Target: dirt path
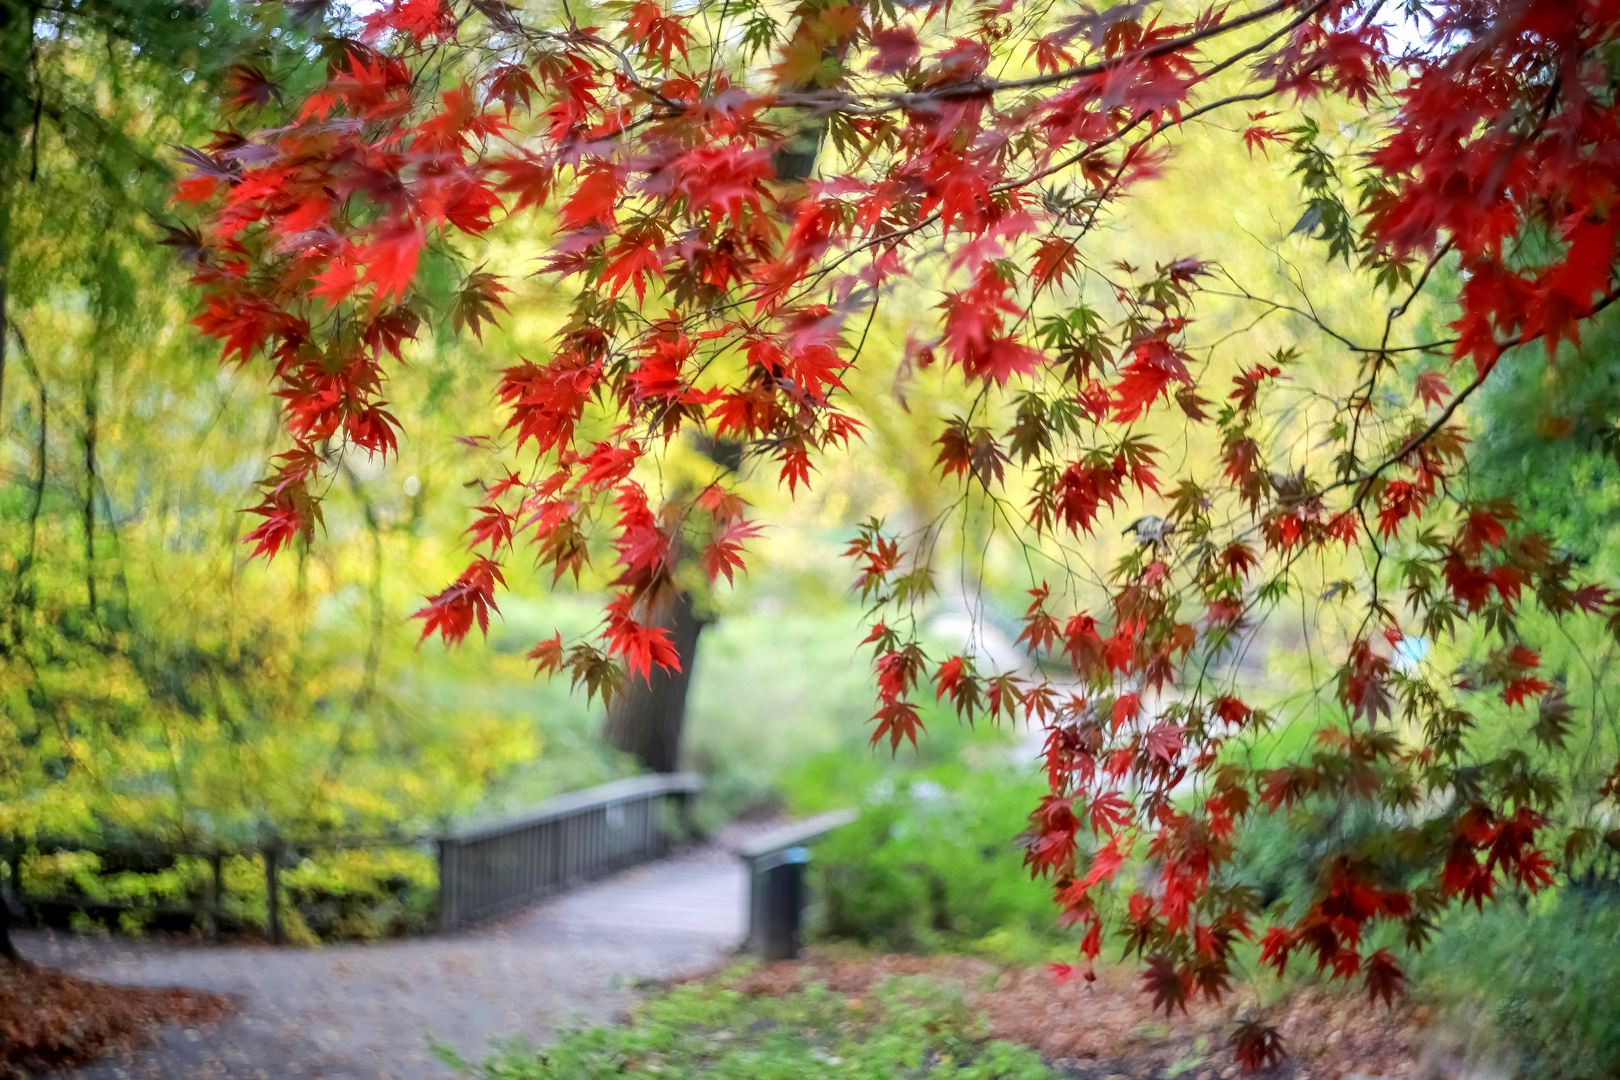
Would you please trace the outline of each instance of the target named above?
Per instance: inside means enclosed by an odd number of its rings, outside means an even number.
[[[429,1033],[471,1061],[481,1058],[492,1040],[520,1036],[536,1044],[575,1020],[606,1020],[625,1004],[634,979],[668,977],[712,966],[739,943],[744,933],[745,881],[737,858],[716,848],[645,866],[560,896],[494,925],[438,938],[317,949],[173,945],[125,939],[85,939],[39,932],[19,933],[20,950],[31,960],[101,980],[154,985],[180,985],[242,995],[242,1012],[213,1031],[171,1030],[160,1045],[122,1062],[105,1062],[73,1075],[84,1080],[272,1080],[444,1080],[453,1074],[428,1048]]]

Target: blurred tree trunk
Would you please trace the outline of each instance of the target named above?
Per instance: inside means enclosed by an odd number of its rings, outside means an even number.
[[[38,107],[41,103],[36,92],[31,92],[29,72],[34,44],[34,13],[31,5],[21,0],[0,0],[0,424],[3,424],[4,382],[9,333],[7,298],[11,248],[10,239],[11,208],[14,192],[23,175],[23,135],[31,126],[37,129]]]
[[[668,604],[669,611],[655,623],[668,631],[680,658],[680,671],[673,674],[655,666],[647,681],[631,678],[609,707],[603,731],[604,739],[611,745],[634,756],[648,771],[666,773],[678,770],[687,692],[699,636],[707,621],[697,615],[691,593],[681,589]],[[772,156],[778,181],[802,182],[811,175],[829,124],[825,115],[802,121]],[[743,445],[700,439],[699,451],[731,473],[741,467]],[[804,89],[815,89],[813,82]]]
[[[657,625],[668,631],[680,658],[680,672],[668,672],[655,665],[648,679],[630,678],[609,707],[604,727],[604,738],[611,745],[634,756],[648,771],[664,773],[677,771],[687,694],[700,634],[706,623],[696,612],[692,595],[683,590],[674,593]]]
[[[0,427],[4,420],[4,381],[10,332],[7,304],[11,246],[10,240],[11,206],[15,189],[22,178],[24,130],[34,121],[36,96],[30,93],[29,67],[33,46],[33,12],[30,5],[19,0],[0,0]],[[10,908],[0,895],[0,955],[10,960],[18,959],[10,934]]]
[[[10,913],[9,902],[5,899],[4,894],[0,892],[0,958],[18,962],[21,958],[16,949],[10,934]]]

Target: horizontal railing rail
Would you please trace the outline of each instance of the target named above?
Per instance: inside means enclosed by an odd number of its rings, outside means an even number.
[[[738,857],[752,864],[804,845],[835,829],[854,822],[858,817],[857,811],[848,809],[827,812],[802,821],[785,824],[753,838],[737,850]]]
[[[669,837],[662,814],[666,801],[675,800],[682,830],[690,831],[691,800],[702,788],[701,776],[684,773],[632,778],[557,797],[524,816],[460,830],[439,838],[440,878],[439,927],[444,932],[501,915],[560,888],[659,856],[667,849]]]

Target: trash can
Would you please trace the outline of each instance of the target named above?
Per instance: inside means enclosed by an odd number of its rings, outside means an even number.
[[[802,822],[782,826],[756,838],[736,853],[747,865],[749,884],[749,929],[746,950],[768,961],[796,958],[800,947],[808,891],[805,873],[809,858],[809,844],[829,831],[855,820],[855,811],[833,811]]]
[[[790,959],[797,956],[801,945],[802,922],[806,900],[805,871],[809,858],[808,847],[795,846],[756,862],[752,893],[756,908],[752,922],[756,939],[751,950],[766,960]]]

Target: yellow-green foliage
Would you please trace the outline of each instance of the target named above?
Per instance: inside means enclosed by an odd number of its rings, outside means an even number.
[[[196,340],[184,265],[160,241],[176,145],[205,141],[217,118],[191,67],[137,57],[125,39],[90,35],[45,41],[38,63],[58,116],[30,149],[38,166],[10,192],[9,340],[0,409],[0,836],[63,836],[117,844],[134,838],[235,848],[276,836],[432,831],[457,816],[488,812],[615,776],[623,766],[590,745],[591,713],[563,687],[537,686],[520,653],[550,624],[589,624],[591,605],[511,604],[493,639],[449,656],[436,646],[418,651],[410,613],[460,571],[459,533],[477,496],[462,487],[480,468],[453,436],[491,429],[488,404],[495,371],[517,352],[516,339],[486,333],[484,345],[424,339],[396,373],[397,406],[411,433],[399,456],[386,462],[331,453],[344,467],[327,501],[325,527],[308,546],[267,567],[239,542],[253,526],[240,512],[278,443],[276,406],[264,397],[265,363],[222,371],[215,346]],[[208,876],[190,859],[158,874],[101,874],[87,856],[51,856],[23,864],[27,888],[151,904],[198,897]],[[413,896],[432,887],[432,870],[418,853],[322,855],[312,869],[289,869],[287,889],[334,896],[364,888]],[[228,902],[263,911],[263,872],[236,858],[227,861]],[[210,17],[245,34],[258,15],[218,8]],[[519,291],[528,312],[546,310],[544,293]],[[334,925],[360,925],[348,910],[331,916]],[[520,567],[513,583],[535,596]]]

